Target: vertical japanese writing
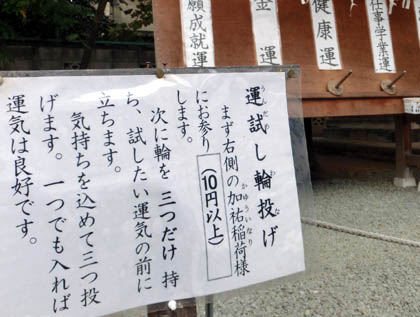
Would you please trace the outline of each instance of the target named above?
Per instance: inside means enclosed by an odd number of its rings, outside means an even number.
[[[51,210],[50,220],[47,222],[53,227],[54,237],[52,243],[54,256],[52,260],[52,264],[49,273],[53,275],[53,279],[51,292],[53,295],[52,311],[55,313],[67,310],[70,308],[69,304],[69,300],[71,296],[70,284],[67,277],[66,271],[71,269],[70,265],[63,259],[65,252],[65,246],[62,241],[62,237],[67,230],[66,227],[67,218],[63,216],[60,210],[64,208],[65,204],[65,200],[58,195],[50,201],[46,203],[48,210]],[[56,180],[54,181],[43,185],[49,192],[54,193],[58,186],[62,186],[66,183],[62,180]]]
[[[160,177],[164,180],[168,180],[171,171],[167,165],[171,158],[171,150],[167,144],[169,139],[168,136],[168,132],[167,128],[168,122],[165,117],[166,110],[161,109],[160,107],[156,107],[156,109],[152,111],[152,117],[150,121],[153,123],[155,147],[154,150],[155,159],[159,165],[159,169]]]
[[[152,288],[152,281],[151,277],[152,271],[152,258],[150,257],[152,233],[149,224],[151,217],[149,199],[148,200],[149,193],[147,183],[148,178],[146,172],[142,166],[145,157],[138,156],[138,152],[141,152],[147,144],[142,135],[143,127],[137,126],[134,128],[130,128],[127,133],[128,137],[128,143],[132,146],[133,162],[134,168],[132,180],[133,186],[132,190],[135,202],[132,213],[132,218],[134,222],[135,238],[135,252],[137,259],[135,264],[137,281],[137,293],[146,292]]]
[[[186,55],[186,65],[189,67],[214,67],[214,50],[212,24],[211,7],[211,0],[182,0],[181,5],[183,28],[184,48]]]
[[[55,123],[55,118],[52,114],[54,108],[54,104],[59,94],[53,94],[48,97],[46,101],[44,101],[44,97],[40,96],[40,109],[42,113],[46,113],[46,116],[43,118],[44,122],[44,126],[43,131],[45,132],[46,138],[42,141],[46,146],[48,150],[48,153],[51,153],[54,149],[55,142],[60,138],[56,134],[57,129]]]
[[[0,159],[5,171],[0,179],[0,211],[4,216],[0,228],[4,242],[0,252],[0,293],[10,294],[7,305],[0,305],[0,315],[76,315],[94,316],[173,298],[180,294],[195,297],[242,287],[304,270],[303,251],[298,202],[288,122],[285,73],[281,72],[243,72],[203,74],[202,70],[197,74],[171,74],[163,81],[150,76],[86,76],[19,78],[7,78],[1,87],[7,93],[0,97],[5,115],[0,118],[0,136],[7,141],[1,144]],[[270,11],[275,0],[255,1],[259,11]],[[115,296],[116,285],[123,296]],[[9,285],[31,285],[20,288]]]
[[[186,115],[186,109],[185,105],[187,102],[187,100],[182,100],[181,98],[181,94],[179,90],[177,90],[178,116],[178,120],[180,124],[177,128],[181,134],[182,139],[183,138],[187,135],[187,131],[190,125],[188,122],[189,120],[187,116]],[[187,138],[187,140],[191,141],[191,138]]]
[[[79,218],[78,226],[82,255],[79,267],[83,288],[80,301],[83,308],[101,303],[99,296],[100,291],[96,288],[95,283],[99,276],[96,268],[100,263],[95,257],[95,244],[94,240],[95,236],[96,211],[97,203],[89,194],[89,188],[91,180],[88,173],[91,166],[91,162],[88,158],[89,145],[91,141],[90,132],[91,134],[91,128],[82,112],[73,112],[70,118],[73,133],[71,145],[76,154],[76,167],[79,171],[76,179],[79,187],[75,203]]]
[[[112,114],[112,110],[116,106],[110,100],[111,96],[102,92],[102,97],[99,98],[100,104],[97,109],[101,111],[100,118],[101,116],[101,125],[103,129],[103,133],[104,141],[103,146],[105,151],[101,156],[105,158],[108,167],[112,167],[114,164],[114,157],[119,151],[115,150],[116,146],[114,139],[114,133],[113,128],[115,124]],[[118,172],[120,169],[120,167],[116,166],[114,171]],[[130,99],[130,93],[128,97]]]
[[[336,29],[335,15],[332,0],[311,0],[310,2],[314,39],[316,48],[318,68],[322,70],[337,70],[342,69],[341,64],[339,48]]]
[[[415,12],[418,35],[419,43],[420,46],[420,0],[414,0],[414,4],[413,2]]]
[[[273,65],[278,65],[282,64],[281,43],[279,26],[277,12],[277,1],[269,0],[250,0],[252,15],[252,23],[257,60],[257,64],[262,66]]]
[[[168,190],[161,193],[160,202],[158,206],[161,211],[159,216],[165,224],[165,228],[163,230],[161,234],[162,252],[162,260],[170,262],[171,264],[175,257],[177,248],[176,245],[176,240],[178,227],[176,225],[176,214],[175,209],[176,201],[172,197],[172,192]],[[180,278],[180,274],[172,268],[173,263],[172,265],[167,265],[163,275],[161,283],[166,290],[169,287],[173,288],[177,288],[177,282]]]
[[[135,253],[136,257],[135,268],[137,280],[136,287],[138,293],[149,292],[152,288],[152,257],[150,256],[151,250],[151,240],[153,236],[149,223],[151,218],[149,198],[148,179],[146,171],[143,166],[144,156],[140,155],[145,150],[147,143],[143,135],[143,127],[138,124],[134,127],[130,127],[126,134],[128,138],[128,144],[131,145],[132,155],[132,162],[134,167],[132,177],[132,191],[134,199],[134,205],[132,209],[132,217],[134,225],[135,237]],[[136,109],[137,113],[136,119],[143,119],[142,112],[136,108],[139,104],[139,100],[132,97],[132,93],[128,93],[127,105],[130,105]],[[141,120],[136,120],[136,122],[141,122]]]
[[[150,228],[149,230],[149,221],[151,218],[149,208],[148,194],[149,194],[147,189],[143,188],[143,190],[139,192],[133,189],[134,196],[137,200],[133,212],[133,218],[135,225],[136,246],[135,251],[137,258],[136,266],[137,286],[137,292],[141,293],[152,288],[151,274],[152,270],[152,259],[149,254],[151,247],[151,243],[152,233]]]
[[[269,158],[266,154],[262,154],[268,149],[263,148],[259,143],[255,143],[255,161],[257,168],[254,173],[254,189],[258,190],[258,200],[257,205],[252,207],[256,210],[255,214],[263,223],[262,228],[262,232],[258,233],[262,235],[262,244],[265,248],[274,246],[276,233],[278,229],[278,225],[271,225],[265,225],[267,219],[273,218],[278,216],[280,212],[279,208],[276,207],[276,203],[268,193],[271,189],[272,185],[272,180],[275,174],[274,170],[269,170],[270,166],[267,162]],[[258,106],[258,111],[253,110],[250,115],[249,119],[247,120],[249,133],[252,135],[257,134],[264,138],[269,138],[270,125],[266,122],[269,120],[269,113],[266,108],[270,101],[260,94],[260,86],[255,86],[246,90],[245,98],[247,106],[248,105]],[[253,98],[250,98],[251,92],[254,92]],[[264,100],[264,103],[260,102],[256,100]]]
[[[248,198],[246,191],[248,185],[240,182],[238,157],[235,153],[235,142],[231,135],[234,124],[230,111],[230,107],[223,104],[221,121],[225,123],[220,127],[224,130],[225,136],[224,150],[223,152],[224,160],[223,164],[225,172],[227,176],[228,197],[229,215],[229,219],[231,226],[230,232],[231,240],[233,244],[234,272],[236,276],[244,276],[250,272],[247,257],[247,247],[252,244],[252,239],[248,236],[253,232],[245,224],[252,218],[244,215],[248,213],[249,208],[245,203]]]
[[[62,240],[63,235],[69,230],[67,224],[67,219],[64,213],[65,201],[61,194],[57,194],[65,184],[65,180],[61,178],[56,179],[52,179],[47,183],[43,185],[45,192],[51,196],[51,200],[49,199],[45,206],[49,212],[48,223],[51,227],[53,231],[53,240],[51,241],[53,252],[52,264],[49,272],[52,276],[52,284],[51,293],[53,294],[52,305],[52,312],[57,313],[71,309],[70,308],[71,287],[66,271],[71,269],[70,264],[64,259],[66,247]],[[52,154],[53,159],[62,160],[62,153],[54,153],[56,143],[59,139],[57,130],[58,126],[55,124],[54,107],[57,100],[58,94],[51,94],[46,98],[40,95],[40,111],[43,116],[44,126],[43,130],[46,138],[41,141],[46,145],[48,152],[48,160]]]
[[[372,49],[374,59],[375,71],[377,73],[392,73],[396,71],[390,30],[389,19],[387,12],[387,6],[385,0],[366,0],[366,5],[368,16]]]
[[[207,95],[207,91],[196,91],[196,104],[198,108],[198,112],[199,124],[198,128],[201,135],[202,146],[205,148],[206,152],[208,152],[210,147],[210,142],[208,136],[209,132],[213,130],[211,126],[209,121],[210,115],[207,104],[208,102]]]
[[[32,179],[33,175],[28,166],[27,157],[29,153],[29,138],[32,132],[25,125],[25,120],[29,112],[26,105],[26,98],[24,94],[19,94],[8,97],[7,112],[10,115],[8,120],[10,141],[10,150],[14,160],[13,164],[14,178],[15,180],[11,187],[13,196],[16,201],[14,205],[19,209],[23,219],[21,223],[15,226],[20,230],[23,239],[27,237],[30,230],[30,226],[34,224],[32,217],[32,212],[34,208],[34,202],[31,195],[31,189],[34,184]]]
[[[224,278],[232,275],[229,232],[226,213],[222,171],[220,154],[209,154],[207,155],[201,155],[197,157],[202,210],[204,230],[206,242],[207,270],[207,278],[209,281]]]

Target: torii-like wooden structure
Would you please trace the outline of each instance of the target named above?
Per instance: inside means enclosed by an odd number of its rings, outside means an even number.
[[[301,0],[277,0],[278,14],[278,21],[280,28],[283,64],[299,64],[302,71],[302,95],[304,118],[319,117],[381,115],[395,115],[397,152],[396,177],[404,180],[409,176],[407,168],[411,166],[420,166],[420,161],[411,153],[410,130],[411,115],[404,115],[403,97],[420,96],[420,48],[414,3],[408,11],[401,5],[393,7],[392,13],[389,17],[397,73],[375,73],[365,0],[352,1],[355,5],[350,12],[350,1],[333,0],[336,19],[336,26],[341,54],[342,70],[318,70],[310,8],[310,3],[303,5]],[[253,36],[251,6],[249,0],[211,0],[211,6],[215,67],[257,65],[257,58]],[[162,67],[163,63],[170,67],[186,67],[182,27],[181,0],[154,0],[155,41],[157,66]],[[352,75],[344,84],[345,88],[342,96],[335,96],[328,92],[327,87],[329,81],[342,79],[351,68]],[[386,93],[380,87],[382,80],[393,80],[404,70],[408,72],[396,85],[396,92],[393,96]]]
[[[317,54],[310,5],[314,0],[267,0],[277,2],[277,16],[280,33],[282,64],[299,64],[302,72],[302,103],[304,118],[319,117],[382,115],[394,115],[396,131],[396,177],[394,181],[397,185],[403,186],[416,184],[409,171],[409,167],[420,167],[420,158],[412,154],[411,149],[410,131],[412,116],[404,113],[403,97],[420,96],[420,48],[414,0],[409,4],[406,0],[398,6],[392,6],[395,1],[391,1],[392,14],[388,16],[395,63],[395,73],[376,73],[367,11],[369,3],[378,0],[332,0],[336,19],[336,29],[341,58],[342,70],[320,70],[317,61]],[[215,67],[258,65],[258,55],[254,38],[252,10],[252,1],[257,2],[262,0],[211,0],[212,29],[214,44],[214,63]],[[182,9],[182,0],[154,0],[154,9],[156,63],[158,67],[187,67],[183,32]],[[327,88],[329,81],[333,80],[337,82],[348,74],[350,69],[353,75],[344,82],[344,90],[341,95],[332,94]],[[403,71],[407,73],[393,86],[394,94],[388,94],[380,85],[385,80],[392,81],[398,78]]]

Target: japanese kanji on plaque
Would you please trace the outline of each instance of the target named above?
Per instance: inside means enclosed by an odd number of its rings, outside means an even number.
[[[7,77],[0,87],[1,110],[0,123],[1,150],[0,211],[2,218],[0,225],[0,316],[98,316],[138,306],[175,299],[189,298],[218,293],[278,278],[305,270],[302,232],[288,118],[285,76],[283,72],[243,72],[221,73],[209,72],[198,74],[168,74],[161,79],[148,75]]]

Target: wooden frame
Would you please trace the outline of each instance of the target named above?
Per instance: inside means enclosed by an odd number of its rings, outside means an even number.
[[[343,69],[338,71],[319,71],[317,64],[310,9],[307,5],[303,6],[299,0],[277,0],[282,46],[283,64],[299,64],[302,72],[302,100],[303,114],[305,118],[321,117],[380,115],[395,115],[396,151],[396,177],[405,178],[409,167],[420,167],[420,156],[414,156],[411,151],[410,128],[411,117],[404,115],[403,97],[420,96],[420,48],[413,4],[410,10],[394,7],[390,23],[397,74],[375,74],[365,1],[359,1],[350,13],[350,1],[333,0],[337,24],[337,32]],[[216,67],[227,66],[249,66],[257,64],[252,30],[250,4],[244,0],[212,0],[213,31]],[[169,67],[185,67],[184,59],[180,7],[180,0],[154,0],[156,63],[160,68],[164,63]],[[327,89],[328,81],[341,79],[351,69],[353,74],[344,84],[344,93],[339,97],[330,94]],[[408,73],[396,85],[396,95],[389,95],[380,89],[381,81],[394,79],[404,69]]]

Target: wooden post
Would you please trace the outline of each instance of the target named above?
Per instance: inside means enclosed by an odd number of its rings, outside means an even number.
[[[396,165],[396,174],[394,179],[394,183],[396,186],[403,187],[416,186],[416,182],[412,175],[412,172],[408,166],[407,157],[412,155],[411,136],[411,119],[409,115],[401,114],[403,115],[397,115],[394,117],[395,125],[395,143]]]

